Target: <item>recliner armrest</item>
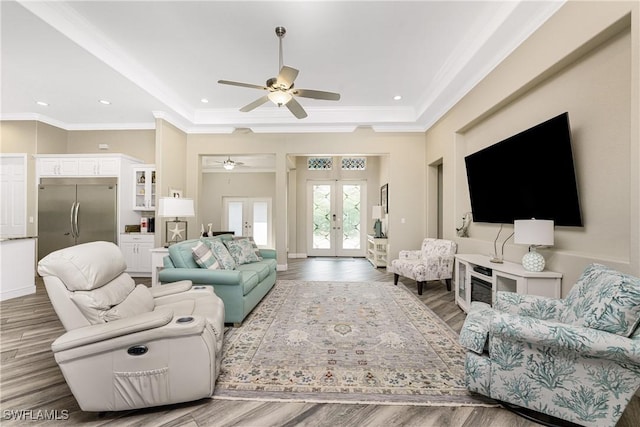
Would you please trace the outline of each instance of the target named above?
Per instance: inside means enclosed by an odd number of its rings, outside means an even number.
[[[542,320],[527,316],[520,316],[507,313],[494,312],[495,316],[491,324],[491,329],[490,333],[494,338],[498,337],[504,340],[524,342],[534,346],[550,347],[565,351],[574,352],[583,357],[613,360],[619,363],[630,363],[640,368],[640,349],[634,340],[626,337],[600,330],[551,321]]]
[[[471,306],[459,335],[459,342],[463,347],[476,353],[481,354],[485,350],[493,317],[495,312],[489,305],[483,302],[473,301]]]
[[[135,316],[116,320],[111,322],[83,327],[69,331],[55,340],[52,344],[52,352],[56,352],[111,339],[117,337],[133,334],[137,332],[158,328],[168,324],[173,318],[173,310],[156,310],[156,311],[145,313]]]
[[[164,285],[149,288],[151,295],[155,298],[161,297],[165,296],[184,292],[189,291],[192,287],[192,280],[182,280],[176,282],[168,283]]]

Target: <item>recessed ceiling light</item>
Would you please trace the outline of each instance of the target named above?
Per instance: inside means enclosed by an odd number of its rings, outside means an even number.
[[[107,100],[102,99],[98,101],[100,102],[100,103],[104,105],[110,105],[111,103],[111,102]]]
[[[208,103],[209,101],[208,99],[204,98],[203,97],[200,101],[203,103]]]
[[[397,101],[398,101],[402,99],[402,96],[401,95],[397,95],[392,98]]]
[[[43,101],[36,101],[36,104],[42,106],[49,106],[49,104]]]

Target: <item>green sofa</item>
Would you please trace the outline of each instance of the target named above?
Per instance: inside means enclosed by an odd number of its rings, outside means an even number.
[[[227,234],[219,236],[188,240],[169,246],[169,255],[163,259],[164,269],[159,272],[159,279],[162,284],[184,280],[191,280],[193,284],[213,286],[216,294],[223,300],[225,308],[225,323],[231,323],[238,326],[274,285],[276,280],[276,251],[272,249],[260,249],[260,255],[264,260],[240,265],[233,270],[210,270],[199,267],[193,257],[192,248],[201,240],[209,240],[218,239],[223,241],[233,239],[234,235]]]

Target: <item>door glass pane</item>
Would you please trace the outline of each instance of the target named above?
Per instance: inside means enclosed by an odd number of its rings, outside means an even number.
[[[268,242],[268,203],[257,201],[253,203],[253,236],[255,243],[259,246],[267,246]]]
[[[327,249],[331,248],[331,186],[326,184],[321,185],[313,185],[312,194],[312,245],[313,249]]]
[[[343,195],[342,200],[343,221],[342,222],[342,249],[360,249],[361,241],[360,221],[361,217],[361,185],[344,184],[342,188]]]
[[[243,236],[243,201],[228,201],[228,231],[234,231],[236,236]]]

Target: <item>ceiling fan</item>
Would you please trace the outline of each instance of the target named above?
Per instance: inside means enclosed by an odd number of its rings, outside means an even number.
[[[279,26],[274,29],[279,40],[279,73],[277,77],[269,78],[264,86],[225,80],[219,80],[217,83],[237,86],[264,90],[270,92],[266,95],[261,97],[240,109],[243,112],[248,112],[254,109],[270,100],[279,107],[285,105],[298,120],[307,117],[307,113],[294,97],[295,96],[317,99],[338,101],[340,98],[340,94],[331,92],[307,89],[300,89],[294,88],[294,82],[299,72],[297,69],[283,65],[282,52],[282,39],[287,31],[284,27]]]
[[[230,155],[226,160],[222,161],[212,161],[212,163],[214,163],[221,164],[224,169],[227,170],[232,170],[236,167],[245,165],[244,164],[244,163],[230,159]]]

